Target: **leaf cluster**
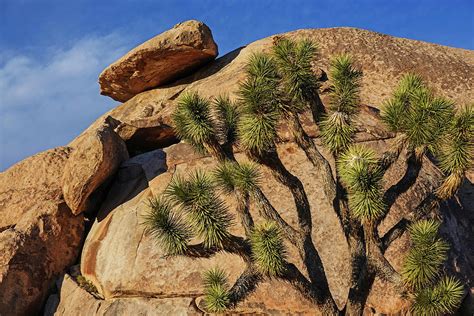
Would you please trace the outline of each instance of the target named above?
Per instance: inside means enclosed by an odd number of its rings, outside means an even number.
[[[277,67],[278,72],[281,78],[281,88],[283,93],[291,104],[290,110],[296,113],[300,112],[306,109],[307,105],[314,97],[319,85],[318,80],[312,68],[312,62],[316,59],[317,47],[315,43],[307,39],[296,41],[286,38],[281,38],[275,44],[272,51]]]
[[[403,267],[402,275],[407,283],[415,289],[419,289],[427,286],[433,283],[439,275],[441,266],[446,259],[447,252],[449,248],[448,244],[442,239],[437,237],[438,231],[440,224],[434,220],[422,220],[415,223],[410,226],[409,230],[412,242],[412,246],[408,254]]]
[[[461,303],[464,292],[464,288],[460,281],[452,277],[447,277],[445,276],[433,287],[424,288],[417,292],[415,296],[412,311],[415,315],[430,316],[444,315],[453,313]]]
[[[173,211],[172,205],[167,201],[161,197],[156,197],[149,200],[149,212],[144,217],[144,224],[146,228],[146,232],[155,237],[167,254],[172,255],[177,255],[182,254],[187,250],[189,241],[193,236],[191,228],[185,222],[181,216]]]
[[[420,76],[412,74],[406,74],[402,78],[392,97],[384,105],[382,112],[382,119],[391,131],[405,134],[407,140],[410,147],[422,153],[428,150],[433,153],[437,152],[440,142],[447,131],[450,123],[453,117],[454,106],[452,102],[444,98],[435,96],[433,92],[427,87]]]
[[[218,268],[213,268],[203,273],[204,295],[205,295],[204,300],[206,308],[211,312],[216,313],[222,312],[226,310],[230,304],[229,285],[228,281],[227,276],[224,271]]]
[[[237,138],[237,125],[239,117],[239,112],[236,105],[226,96],[217,96],[213,101],[215,130],[217,135],[220,139],[219,138],[220,143],[227,143],[232,144],[236,142]]]
[[[330,74],[331,85],[330,90],[330,110],[328,114],[321,123],[321,135],[324,145],[330,149],[333,153],[340,153],[346,150],[351,143],[355,129],[352,125],[352,121],[354,116],[358,111],[360,87],[360,81],[363,74],[353,66],[352,58],[348,55],[338,55],[331,61]]]
[[[285,266],[286,252],[282,235],[277,225],[273,222],[265,222],[256,227],[251,236],[252,257],[261,273],[265,275],[274,276],[280,275],[284,272]]]
[[[175,132],[179,138],[191,144],[199,152],[206,152],[206,145],[210,143],[226,143],[233,144],[236,139],[237,122],[239,117],[239,113],[235,104],[227,97],[219,96],[212,101],[202,97],[196,92],[186,92],[178,99],[178,104],[172,116]]]
[[[413,223],[409,228],[410,237],[412,242],[412,246],[405,261],[402,271],[402,275],[406,283],[414,289],[414,294],[412,310],[415,315],[442,315],[454,312],[461,302],[464,290],[463,286],[461,282],[452,277],[444,276],[440,277],[442,263],[446,260],[449,247],[445,241],[438,237],[438,232],[440,223],[432,219],[426,219]]]
[[[441,144],[438,158],[440,168],[447,177],[437,191],[438,197],[446,199],[452,196],[460,186],[463,180],[466,171],[471,168],[474,157],[474,106],[470,105],[462,108],[456,113],[449,127],[448,131]]]
[[[250,163],[241,163],[226,161],[227,162],[220,163],[213,172],[213,178],[216,185],[228,194],[232,193],[237,189],[247,193],[252,193],[257,189],[260,181],[260,176],[257,165]]]
[[[268,54],[259,53],[251,56],[246,68],[246,79],[239,86],[240,103],[242,107],[242,115],[238,125],[239,144],[245,151],[250,152],[261,153],[274,147],[277,136],[277,128],[282,106],[281,97],[279,90],[279,78],[274,60]]]
[[[214,185],[211,178],[205,173],[200,171],[196,171],[187,179],[177,176],[172,180],[165,191],[165,195],[184,212],[192,227],[194,232],[202,239],[206,247],[221,247],[224,240],[230,236],[228,229],[232,223],[232,218],[225,204],[216,194]]]
[[[385,210],[385,205],[383,201],[382,180],[383,174],[378,165],[378,159],[373,151],[361,145],[351,145],[347,151],[340,155],[337,164],[337,170],[342,182],[348,188],[349,204],[352,214],[361,221],[373,221],[382,215]]]

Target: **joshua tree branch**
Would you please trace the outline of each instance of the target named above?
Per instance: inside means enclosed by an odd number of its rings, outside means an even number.
[[[405,146],[405,136],[402,134],[398,134],[395,138],[394,143],[391,149],[383,154],[379,161],[379,167],[384,171],[388,170],[398,159],[400,155],[401,152]]]
[[[405,289],[402,277],[393,267],[388,261],[385,257],[382,248],[381,242],[376,231],[376,226],[374,222],[370,222],[363,225],[364,229],[365,238],[367,246],[368,258],[369,266],[373,272],[375,272],[378,276],[387,281],[392,283],[401,293],[405,293]]]
[[[311,232],[312,227],[310,205],[305,191],[303,185],[299,179],[288,171],[281,161],[275,148],[274,150],[268,151],[261,155],[258,154],[250,156],[257,162],[267,167],[271,172],[277,181],[284,185],[289,189],[293,196],[296,207],[300,229],[306,234]]]
[[[269,220],[275,221],[282,231],[285,236],[292,244],[297,245],[300,239],[300,233],[290,225],[283,219],[279,213],[273,206],[261,190],[262,189],[258,188],[253,193],[255,202],[257,203],[259,212],[260,212],[261,216]]]
[[[385,234],[381,239],[382,247],[383,252],[385,252],[387,248],[391,245],[391,243],[403,235],[403,234],[406,230],[410,224],[411,222],[405,218],[402,218],[399,222],[390,229]]]
[[[325,313],[325,315],[337,315],[339,311],[328,293],[322,292],[309,281],[299,270],[294,264],[286,263],[285,271],[281,278],[289,283],[305,297],[311,301],[316,303],[319,307],[320,311]]]
[[[290,173],[282,163],[275,148],[271,151],[268,151],[263,154],[251,154],[251,158],[261,164],[269,168],[275,178],[289,189],[293,196],[297,211],[299,226],[301,230],[301,238],[297,247],[301,257],[307,269],[311,282],[317,286],[319,291],[325,294],[334,306],[336,306],[334,301],[330,294],[329,287],[321,259],[313,243],[311,234],[312,232],[311,211],[308,199],[302,183],[297,177]]]
[[[387,206],[387,211],[394,204],[397,198],[415,184],[422,167],[422,159],[417,158],[414,151],[410,151],[407,155],[406,166],[406,170],[404,175],[397,183],[393,185],[385,192],[384,196],[384,200]]]
[[[318,126],[322,118],[326,113],[327,112],[325,107],[317,91],[313,91],[312,96],[309,101],[308,104],[312,114],[313,120]]]
[[[183,255],[193,258],[209,258],[213,256],[217,253],[223,251],[239,255],[247,262],[251,262],[251,250],[250,245],[246,239],[237,236],[231,235],[231,237],[223,241],[222,247],[210,247],[212,248],[205,247],[203,243],[193,245],[189,245],[186,251]]]
[[[255,291],[259,283],[264,279],[253,264],[248,264],[246,268],[236,281],[230,290],[230,307],[235,308],[238,303],[242,301]]]
[[[245,233],[248,238],[251,234],[254,226],[254,222],[249,210],[250,204],[250,198],[249,194],[240,190],[236,190],[235,195],[237,203],[237,212],[239,215],[241,219],[242,226],[244,227]]]
[[[294,138],[299,147],[304,151],[308,159],[318,171],[320,171],[322,175],[323,186],[323,190],[327,198],[331,204],[335,204],[336,194],[336,183],[329,162],[322,155],[317,148],[312,140],[304,130],[296,113],[289,113],[290,127]]]
[[[259,206],[259,211],[268,219],[274,220],[278,224],[280,228],[289,240],[295,245],[298,243],[298,237],[301,234],[288,224],[279,214],[259,187],[257,187],[253,194],[255,199]],[[212,142],[212,147],[210,143],[206,147],[213,148],[210,152],[212,156],[220,162],[227,161],[232,161],[238,163],[234,155],[232,146],[221,146],[216,142]]]

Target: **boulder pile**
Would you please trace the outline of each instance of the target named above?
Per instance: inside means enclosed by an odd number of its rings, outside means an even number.
[[[194,90],[206,98],[224,94],[235,100],[239,81],[244,78],[244,66],[251,53],[269,50],[277,35],[260,40],[215,59],[219,52],[209,29],[203,22],[186,21],[138,46],[103,71],[99,78],[100,93],[123,103],[102,116],[68,145],[45,151],[20,162],[0,174],[0,315],[201,315],[200,302],[202,298],[201,271],[210,266],[219,265],[229,272],[231,282],[243,271],[244,264],[238,256],[223,253],[208,259],[166,258],[153,238],[145,233],[142,223],[149,198],[163,191],[173,175],[199,169],[211,169],[216,163],[210,157],[195,153],[189,145],[180,143],[173,131],[171,115],[181,94]],[[361,92],[361,111],[357,123],[356,140],[381,153],[391,146],[394,135],[387,132],[378,119],[378,110],[404,72],[417,72],[440,94],[461,105],[474,101],[474,52],[390,36],[353,28],[300,29],[283,35],[292,38],[309,38],[318,44],[318,63],[313,66],[322,79],[321,97],[324,104],[328,98],[324,83],[330,57],[339,53],[350,53],[357,65],[364,73]],[[320,175],[296,144],[292,143],[287,127],[281,126],[278,150],[286,167],[300,178],[307,191],[313,214],[313,239],[322,258],[331,290],[339,306],[344,306],[348,296],[349,268],[348,247],[338,220],[322,197],[322,189],[313,185],[319,181]],[[474,280],[474,175],[470,174],[457,198],[441,207],[451,210],[441,232],[452,245],[456,267],[466,280]],[[315,315],[312,305],[289,285],[272,279],[263,284],[235,309],[235,313],[294,314]],[[383,222],[382,229],[386,232],[417,204],[440,178],[440,172],[427,160],[416,183],[400,197]],[[376,279],[368,299],[366,315],[381,314],[400,315],[409,309],[408,301],[398,296],[388,283]],[[264,173],[262,189],[290,224],[297,222],[293,201],[288,190]],[[403,236],[387,250],[386,257],[399,270],[409,245],[407,236]],[[303,114],[303,126],[319,147],[319,135],[308,115]],[[394,182],[402,176],[403,162],[398,162],[387,174],[387,183]],[[243,228],[235,224],[234,233],[242,234]],[[237,153],[237,160],[245,160],[244,155]],[[297,251],[289,247],[289,255]],[[328,152],[321,150],[330,160]]]

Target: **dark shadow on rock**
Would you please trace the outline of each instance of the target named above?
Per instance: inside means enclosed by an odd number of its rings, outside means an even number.
[[[126,141],[126,145],[131,157],[139,155],[143,153],[151,151],[162,148],[165,148],[177,143],[179,143],[179,139],[175,136],[172,127],[160,125],[161,126],[156,126],[138,129],[136,133],[132,137]]]
[[[218,58],[211,62],[204,65],[199,68],[193,73],[188,76],[178,80],[170,84],[157,87],[155,88],[163,88],[172,87],[184,84],[189,84],[195,81],[203,79],[212,75],[218,72],[223,68],[232,62],[240,53],[242,49],[247,46],[242,46],[228,53],[223,56]]]
[[[166,158],[166,154],[162,149],[158,149],[134,157],[124,162],[120,167],[113,182],[105,200],[102,204],[97,215],[97,221],[101,221],[106,218],[111,211],[135,197],[148,187],[149,181],[155,177],[167,171]]]
[[[455,315],[471,315],[474,310],[474,294],[468,289],[474,287],[474,185],[466,177],[463,183],[455,197],[445,202],[441,203],[441,213],[443,217],[443,223],[440,230],[441,236],[449,243],[450,249],[447,262],[445,266],[448,275],[454,275],[464,283],[468,290],[460,309]]]

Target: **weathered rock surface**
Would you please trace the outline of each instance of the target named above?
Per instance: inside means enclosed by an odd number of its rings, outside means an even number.
[[[191,20],[176,25],[171,29],[151,39],[135,48],[103,71],[99,78],[101,94],[109,96],[118,101],[124,102],[139,93],[179,78],[200,66],[214,59],[218,53],[217,46],[214,41],[210,30],[203,22]]]
[[[62,178],[62,191],[66,202],[74,214],[78,214],[96,207],[94,199],[90,197],[100,186],[108,181],[115,173],[121,163],[128,158],[128,153],[124,142],[114,131],[112,127],[105,123],[99,128],[93,129],[82,135],[73,142],[74,149],[65,166]]]
[[[196,154],[190,146],[181,143],[167,148],[134,157],[122,165],[116,181],[93,226],[85,244],[81,261],[82,274],[94,283],[105,298],[110,299],[135,296],[152,297],[178,296],[195,298],[198,305],[202,290],[200,273],[209,267],[217,265],[225,269],[229,274],[231,281],[235,280],[245,267],[240,258],[229,254],[220,254],[211,259],[163,258],[163,253],[153,239],[145,234],[141,223],[147,210],[147,202],[149,198],[162,192],[174,174],[184,175],[195,169],[210,170],[215,164],[214,159]],[[303,181],[313,210],[314,240],[322,258],[329,281],[331,290],[339,305],[343,307],[347,294],[347,285],[349,273],[347,245],[335,215],[323,198],[322,189],[315,185],[319,180],[319,174],[306,159],[304,154],[293,143],[284,143],[278,149],[285,165]],[[274,281],[264,284],[244,302],[238,306],[235,312],[294,313],[315,314],[313,307],[288,284]],[[428,160],[425,165],[416,184],[395,203],[381,228],[381,232],[392,227],[401,217],[410,213],[413,205],[421,201],[428,191],[439,179],[439,173]],[[386,314],[395,313],[409,309],[409,302],[399,296],[390,284],[377,279],[367,302],[366,314],[370,316],[373,311]],[[272,202],[290,224],[296,225],[296,221],[292,199],[287,189],[277,183],[263,169],[262,188]],[[403,236],[388,249],[386,256],[396,269],[400,269],[409,244],[407,236]],[[448,228],[446,234],[451,239],[463,240],[458,249],[469,249],[469,242],[459,229],[469,221]],[[400,161],[386,176],[387,187],[403,176],[404,167]],[[388,149],[389,141],[370,141],[364,143],[379,152]],[[462,271],[469,274],[472,268],[465,265],[471,261],[461,258],[464,254],[457,253],[458,265],[462,263]],[[299,265],[296,252],[289,244],[289,258]],[[237,222],[232,232],[242,235],[243,229]],[[234,204],[232,198],[225,199],[232,211]],[[246,159],[238,153],[237,160]],[[253,214],[258,218],[256,210],[252,209]]]
[[[243,270],[244,266],[243,262],[238,256],[221,253],[211,259],[192,259],[183,257],[171,258],[163,258],[164,254],[153,238],[144,233],[143,217],[147,211],[147,201],[152,195],[161,192],[176,172],[184,173],[197,168],[209,168],[215,164],[211,158],[188,160],[189,156],[199,158],[188,145],[178,144],[162,151],[158,150],[132,158],[121,166],[116,180],[87,238],[81,260],[81,270],[83,275],[93,282],[106,299],[135,296],[152,297],[186,297],[197,298],[203,295],[201,276],[201,272],[210,267],[218,265],[227,271],[232,281],[236,279]],[[281,282],[274,281],[272,285],[267,284],[259,288],[251,298],[240,306],[236,311],[249,312],[264,312],[277,311],[287,313],[293,311],[310,311],[313,307],[292,288]],[[337,220],[330,214],[325,214],[317,220],[323,221],[326,227],[337,225]],[[277,200],[282,210],[286,209],[287,200],[291,201],[288,192]],[[283,303],[281,297],[292,297],[291,304]],[[296,219],[287,212],[282,214],[290,219],[293,225]],[[237,224],[233,231],[242,234],[242,228]],[[275,191],[269,194],[274,197],[281,192]],[[337,266],[331,269],[333,276],[336,272]],[[228,199],[229,205],[233,205],[232,199]],[[319,239],[325,238],[319,231]],[[309,172],[307,177],[316,175]],[[109,250],[114,247],[113,255]],[[313,201],[319,198],[313,195]],[[265,304],[261,303],[265,296]],[[181,161],[185,156],[186,162]]]
[[[119,315],[201,315],[195,311],[193,304],[193,298],[168,298],[164,299],[156,298],[136,297],[112,299],[108,300],[98,300],[79,286],[69,275],[65,275],[59,282],[60,291],[59,295],[51,296],[46,306],[44,316],[97,315],[108,315],[112,316]]]
[[[186,22],[138,47],[104,71],[101,77],[104,93],[126,102],[105,114],[67,147],[46,152],[28,159],[6,171],[0,178],[0,249],[6,249],[0,256],[0,298],[4,292],[9,301],[0,307],[0,314],[17,296],[22,298],[19,310],[34,313],[54,275],[63,272],[67,261],[72,264],[82,232],[82,214],[75,218],[61,196],[63,192],[69,206],[78,214],[94,205],[95,195],[110,175],[116,175],[89,233],[81,257],[81,273],[95,285],[105,300],[98,300],[78,286],[67,274],[59,285],[59,294],[51,295],[46,310],[47,315],[71,315],[188,314],[201,313],[198,307],[202,299],[201,271],[215,265],[225,268],[232,283],[244,269],[240,257],[222,253],[210,259],[166,258],[154,239],[144,233],[143,220],[149,198],[163,191],[173,175],[197,169],[210,170],[215,164],[214,159],[196,154],[189,146],[181,143],[168,147],[177,141],[172,129],[171,114],[180,95],[188,91],[196,91],[207,97],[225,94],[235,99],[239,81],[244,78],[244,66],[252,52],[269,50],[276,35],[253,43],[225,55],[192,74],[166,86],[149,89],[177,79],[189,71],[183,69],[199,59],[195,53],[202,57],[198,63],[215,58],[217,49],[206,26],[197,33],[181,31],[199,22]],[[330,57],[343,52],[350,53],[364,73],[361,92],[361,109],[356,140],[373,148],[380,153],[390,146],[392,135],[384,131],[377,118],[377,112],[404,72],[418,72],[440,94],[452,99],[459,105],[471,102],[474,98],[474,52],[388,36],[372,32],[350,28],[293,31],[284,35],[296,38],[310,38],[319,44],[319,60],[313,67],[321,73],[327,72]],[[347,298],[349,273],[347,245],[335,214],[324,199],[319,184],[319,175],[296,145],[292,143],[287,129],[281,125],[279,152],[286,167],[301,179],[307,191],[313,214],[313,239],[322,258],[332,292],[339,306],[343,306]],[[441,233],[454,246],[446,268],[454,272],[472,288],[474,242],[473,185],[467,180],[457,200],[442,205],[446,219]],[[235,313],[292,314],[297,313],[315,315],[314,307],[288,284],[273,280],[264,282],[248,299],[237,306]],[[416,184],[396,201],[380,228],[381,233],[387,231],[413,208],[439,179],[439,173],[430,162],[426,161]],[[390,285],[377,279],[368,298],[365,314],[397,314],[407,310],[409,303],[398,295]],[[296,224],[293,200],[287,189],[276,183],[266,170],[262,170],[262,189],[289,224]],[[406,234],[388,248],[386,256],[396,269],[400,268],[409,245]],[[399,161],[386,176],[386,188],[403,177],[405,166]],[[303,126],[312,137],[319,136],[308,115],[303,115]],[[295,250],[288,246],[289,259],[299,266]],[[57,258],[50,253],[51,248],[68,254]],[[102,136],[98,132],[103,126],[105,120],[111,123]],[[134,157],[124,162],[126,150],[123,141]],[[242,235],[242,227],[236,222],[232,232]],[[233,198],[225,197],[230,210],[234,209]],[[176,43],[187,40],[195,44],[177,47]],[[328,100],[324,83],[321,90],[323,102]],[[186,60],[186,64],[178,64],[174,58]],[[149,86],[152,77],[161,79]],[[166,147],[144,154],[140,152]],[[237,159],[244,160],[244,156],[237,153]],[[32,252],[34,259],[26,259]]]
[[[74,216],[62,198],[62,193],[60,181],[66,161],[70,154],[70,148],[62,147],[43,152],[24,160],[0,174],[0,315],[34,315],[38,313],[49,288],[57,277],[69,266],[73,264],[79,254],[84,230],[83,215]]]
[[[188,91],[196,91],[207,98],[223,94],[235,99],[239,81],[244,78],[244,66],[252,52],[269,51],[276,36],[288,36],[294,38],[308,38],[314,40],[319,46],[318,60],[313,67],[316,71],[328,73],[330,58],[339,53],[351,53],[358,67],[364,72],[361,90],[361,103],[380,109],[383,103],[390,95],[402,75],[407,72],[416,72],[423,76],[427,82],[431,86],[440,94],[450,98],[460,105],[472,102],[474,95],[474,55],[473,51],[454,48],[418,41],[394,37],[369,31],[352,28],[330,28],[301,30],[273,36],[254,42],[244,47],[235,50],[215,60],[193,74],[170,85],[143,92],[106,114],[121,122],[117,130],[131,152],[155,149],[168,146],[177,140],[171,130],[172,123],[170,117],[179,96]],[[321,94],[323,101],[327,101],[327,92],[323,85]],[[362,119],[362,124],[368,120]]]

